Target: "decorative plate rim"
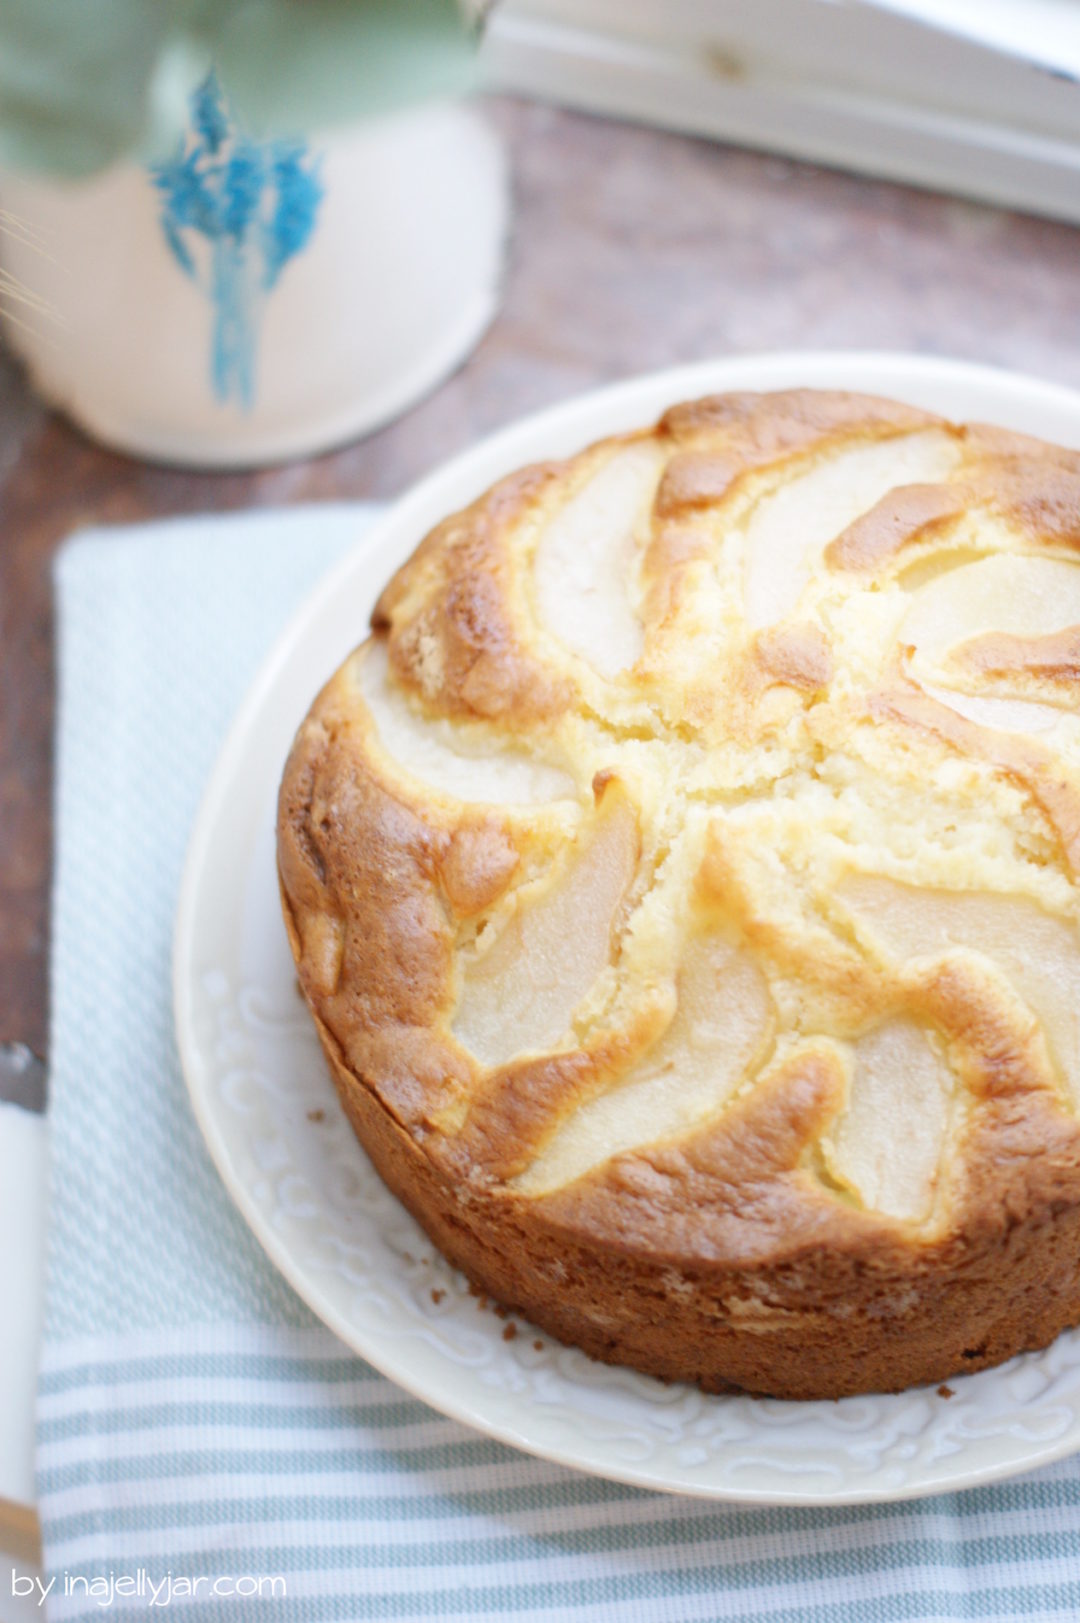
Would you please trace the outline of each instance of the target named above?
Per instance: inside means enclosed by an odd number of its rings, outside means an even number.
[[[318,632],[367,558],[379,556],[381,583],[434,523],[522,463],[569,453],[592,439],[637,426],[673,402],[721,390],[808,386],[854,389],[902,397],[963,418],[978,415],[971,403],[989,396],[991,418],[1004,412],[1013,426],[1037,433],[1044,417],[1068,426],[1080,446],[1080,394],[1060,385],[967,362],[884,352],[786,352],[697,363],[648,374],[585,394],[504,428],[436,469],[385,510],[317,584],[267,655],[235,716],[205,790],[190,838],[178,901],[173,944],[173,1003],[181,1064],[196,1120],[228,1192],[267,1255],[312,1312],[349,1347],[400,1386],[449,1417],[526,1453],[633,1486],[743,1504],[838,1505],[918,1498],[987,1483],[1057,1461],[1080,1449],[1080,1330],[1068,1332],[1050,1348],[974,1376],[956,1377],[955,1387],[993,1392],[1016,1366],[1050,1367],[1048,1382],[1072,1379],[1072,1388],[1054,1400],[1068,1423],[1049,1439],[1026,1434],[995,1450],[993,1435],[976,1431],[952,1447],[953,1463],[930,1472],[924,1462],[854,1479],[853,1468],[825,1486],[799,1486],[797,1471],[758,1461],[758,1476],[735,1480],[734,1459],[722,1450],[711,1473],[693,1475],[670,1461],[636,1465],[616,1458],[597,1436],[576,1436],[571,1447],[550,1441],[526,1397],[500,1415],[484,1381],[447,1364],[445,1375],[380,1343],[373,1320],[343,1312],[257,1201],[251,1178],[234,1161],[200,1028],[198,1001],[199,930],[210,864],[259,722],[302,657],[311,663]],[[893,1423],[929,1399],[926,1387],[842,1402],[893,1415]],[[761,1417],[761,1436],[777,1437],[778,1427],[763,1425],[778,1400],[701,1396],[701,1407],[736,1404]],[[779,1407],[823,1418],[837,1419],[841,1406],[826,1402]],[[629,1374],[597,1364],[598,1380]],[[686,1389],[669,1388],[673,1405]]]

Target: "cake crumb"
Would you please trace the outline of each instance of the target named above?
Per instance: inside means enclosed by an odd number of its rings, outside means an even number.
[[[945,1399],[952,1398],[955,1394],[953,1389],[946,1384],[942,1384],[937,1389],[938,1395]]]
[[[538,1339],[533,1341],[533,1347],[535,1351],[540,1352],[543,1350],[543,1343]]]
[[[445,1290],[433,1287],[430,1293],[432,1302],[437,1306],[444,1298],[446,1293]]]
[[[325,1119],[325,1111],[321,1108],[317,1108],[309,1111],[306,1118],[313,1123],[322,1123]]]
[[[501,1319],[506,1319],[508,1315],[508,1310],[503,1304],[496,1304],[493,1311],[494,1311],[495,1315]]]
[[[505,1325],[502,1334],[502,1339],[506,1342],[510,1342],[514,1340],[518,1333],[516,1325],[512,1320]]]

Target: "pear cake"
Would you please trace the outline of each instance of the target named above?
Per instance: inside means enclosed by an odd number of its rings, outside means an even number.
[[[843,392],[724,395],[674,407],[654,426],[514,474],[431,532],[378,599],[369,636],[319,693],[293,744],[280,790],[277,856],[285,919],[299,976],[345,1110],[381,1177],[480,1290],[596,1358],[703,1387],[812,1399],[940,1381],[1044,1345],[1080,1318],[1080,454],[986,425],[956,425],[905,405]]]

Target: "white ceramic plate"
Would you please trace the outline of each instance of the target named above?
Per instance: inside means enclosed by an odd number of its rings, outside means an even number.
[[[1080,395],[1031,380],[948,361],[884,355],[806,355],[760,357],[687,367],[616,385],[512,426],[437,471],[387,511],[304,605],[262,669],[237,718],[206,793],[190,846],[176,927],[174,967],[177,1038],[195,1111],[222,1178],[265,1250],[312,1309],[343,1341],[395,1381],[450,1416],[526,1451],[642,1487],[760,1503],[844,1503],[925,1495],[1017,1473],[1080,1449],[1080,1331],[1000,1368],[955,1380],[950,1400],[929,1389],[816,1404],[706,1395],[593,1362],[523,1324],[508,1341],[503,1320],[484,1311],[376,1176],[339,1108],[296,984],[279,910],[272,843],[276,787],[292,735],[316,690],[361,636],[378,589],[433,524],[522,463],[572,452],[592,439],[645,423],[672,402],[719,390],[805,385],[850,388],[895,396],[958,418],[983,418],[1080,447]]]

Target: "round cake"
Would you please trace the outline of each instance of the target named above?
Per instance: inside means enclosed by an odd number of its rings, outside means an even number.
[[[956,425],[905,405],[844,392],[724,395],[674,407],[654,426],[514,474],[431,532],[378,599],[369,636],[319,693],[295,740],[280,787],[278,857],[284,915],[302,987],[347,1114],[380,1175],[480,1290],[595,1357],[700,1386],[810,1399],[938,1381],[1041,1346],[1080,1320],[1080,974],[1076,875],[1080,857],[1080,454],[985,425]]]

